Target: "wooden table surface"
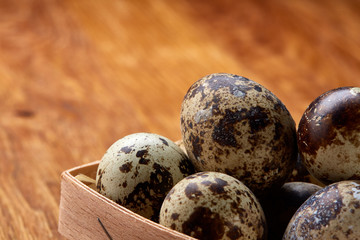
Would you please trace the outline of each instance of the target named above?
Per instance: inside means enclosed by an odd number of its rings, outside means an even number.
[[[119,138],[135,132],[154,132],[174,140],[180,139],[179,115],[182,99],[191,84],[208,73],[227,72],[245,76],[262,84],[278,96],[288,108],[297,123],[308,104],[325,91],[342,86],[360,85],[360,1],[340,0],[251,1],[171,1],[153,0],[126,1],[20,0],[16,1],[0,0],[0,102],[0,239],[62,239],[57,230],[60,193],[60,174],[64,170],[100,159],[110,145]]]

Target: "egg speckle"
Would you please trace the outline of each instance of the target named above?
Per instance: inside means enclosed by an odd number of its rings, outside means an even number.
[[[183,100],[181,111],[181,128],[184,145],[190,158],[198,171],[214,171],[226,173],[241,180],[256,194],[261,194],[275,186],[281,186],[294,167],[297,153],[295,124],[290,114],[282,102],[273,94],[261,85],[244,77],[225,73],[223,74],[213,74],[206,76],[193,84],[188,91]]]
[[[360,239],[360,202],[358,196],[360,189],[360,181],[341,181],[327,186],[310,197],[297,211],[292,218],[288,225],[283,238],[284,240],[291,239]]]
[[[304,113],[302,118],[299,123],[298,132],[298,145],[302,160],[304,164],[311,174],[321,181],[326,184],[344,180],[356,179],[360,179],[360,93],[359,88],[353,87],[344,87],[332,90],[321,95],[311,103]]]
[[[238,180],[226,174],[215,172],[200,172],[187,177],[175,185],[167,195],[161,208],[160,215],[160,224],[199,239],[266,239],[266,222],[262,208],[253,193],[242,183]]]
[[[158,214],[163,200],[170,189],[179,181],[190,174],[194,173],[194,168],[184,152],[173,142],[166,138],[156,134],[146,133],[136,133],[127,136],[114,143],[107,151],[101,160],[98,167],[96,179],[96,183],[98,192],[125,207],[151,220],[158,221]]]

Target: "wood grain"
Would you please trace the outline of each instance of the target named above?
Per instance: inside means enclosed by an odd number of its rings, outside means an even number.
[[[60,192],[60,174],[64,170],[99,159],[113,142],[127,134],[143,131],[158,133],[174,140],[180,139],[179,115],[182,98],[192,83],[206,74],[217,72],[227,72],[242,75],[261,83],[276,94],[287,106],[297,123],[307,105],[320,94],[333,88],[349,85],[359,85],[360,61],[360,2],[353,0],[338,1],[334,0],[324,1],[299,0],[289,1],[230,1],[171,1],[157,0],[121,1],[21,0],[17,1],[1,0],[0,5],[0,177],[0,239],[62,239],[57,230]]]

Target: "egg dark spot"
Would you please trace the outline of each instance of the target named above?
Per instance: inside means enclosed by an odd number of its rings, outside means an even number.
[[[243,111],[232,111],[228,109],[226,109],[223,117],[215,127],[214,125],[214,129],[212,133],[212,139],[216,142],[222,146],[228,146],[235,147],[237,146],[237,142],[235,136],[235,124],[243,119]]]
[[[206,186],[209,186],[213,183],[211,181],[207,180],[205,181],[203,181],[200,183]]]
[[[101,190],[101,184],[102,186],[101,182],[101,178],[99,178],[97,182],[96,188],[99,193]]]
[[[352,229],[348,229],[345,233],[345,235],[348,239],[349,237],[349,235],[353,234],[353,230]]]
[[[191,121],[190,122],[188,125],[191,130],[193,127],[193,125]]]
[[[99,193],[101,191],[102,181],[103,173],[106,172],[101,169],[99,169],[98,172],[98,176],[99,176],[97,180],[96,188]]]
[[[246,209],[242,208],[238,208],[240,207],[236,208],[236,211],[239,215],[240,221],[243,223],[245,223],[245,221],[248,217],[248,213],[247,213]]]
[[[202,150],[203,152],[202,146],[203,140],[201,140],[199,136],[195,136],[192,134],[191,133],[189,140],[190,140],[192,144],[192,147],[193,151],[192,149],[193,154],[197,157],[201,156]]]
[[[201,191],[199,189],[197,184],[195,183],[190,183],[186,186],[185,191],[185,195],[190,199],[194,199],[198,198],[198,197],[203,195]]]
[[[142,158],[139,160],[139,164],[143,164],[146,165],[152,160],[148,159]]]
[[[136,157],[140,158],[139,163],[140,164],[142,164],[147,165],[151,160],[146,158],[146,157],[148,154],[148,150],[146,149],[142,150],[140,150],[136,153]]]
[[[140,150],[136,153],[136,157],[140,158],[139,157],[141,158],[148,154],[148,150],[146,149],[144,150]]]
[[[219,178],[215,178],[215,183],[212,183],[209,187],[209,188],[213,193],[218,194],[225,193],[225,191],[224,187],[228,185],[228,182],[223,180]]]
[[[133,150],[132,147],[134,146],[125,146],[121,148],[120,151],[126,153],[124,154],[128,154]]]
[[[177,220],[180,214],[176,213],[174,213],[171,215],[171,219],[176,220]]]
[[[194,175],[189,175],[191,176],[187,176],[186,179],[193,179],[197,177]]]
[[[262,92],[262,88],[260,86],[256,85],[255,84],[254,89],[258,92]]]
[[[163,138],[159,138],[163,143],[164,144],[167,146],[169,146],[168,142],[164,139]]]
[[[227,237],[232,240],[239,239],[239,238],[244,236],[242,232],[241,233],[241,229],[237,226],[236,226],[230,222],[225,222],[225,224],[229,229],[226,234]]]
[[[182,126],[186,129],[187,129],[186,126],[184,116],[181,116],[180,119],[181,126]]]
[[[182,232],[193,237],[201,239],[221,239],[225,232],[224,225],[223,221],[218,213],[213,212],[208,208],[202,207],[198,207],[193,210],[193,213],[189,217],[189,219],[182,224]]]
[[[265,127],[271,123],[270,119],[269,119],[267,111],[263,108],[258,106],[254,107],[253,107],[247,112],[246,117],[248,120],[250,124],[251,129],[251,133],[255,133],[260,130],[265,128]]]
[[[119,167],[121,168],[119,168],[121,172],[125,173],[129,173],[127,172],[131,171],[132,167],[132,163],[131,162],[127,162],[129,163],[126,163],[121,166]]]

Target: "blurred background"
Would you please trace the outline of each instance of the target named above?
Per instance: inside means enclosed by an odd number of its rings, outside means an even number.
[[[153,132],[175,140],[180,139],[180,108],[183,97],[193,82],[210,73],[225,72],[244,76],[262,84],[281,99],[298,123],[307,106],[318,96],[328,90],[342,86],[359,85],[360,67],[360,2],[355,0],[338,0],[315,1],[307,0],[227,1],[174,1],[156,0],[122,1],[20,0],[16,1],[0,0],[0,213],[0,239],[61,239],[57,227],[60,192],[60,174],[64,170],[100,159],[108,147],[119,138],[134,132]]]

